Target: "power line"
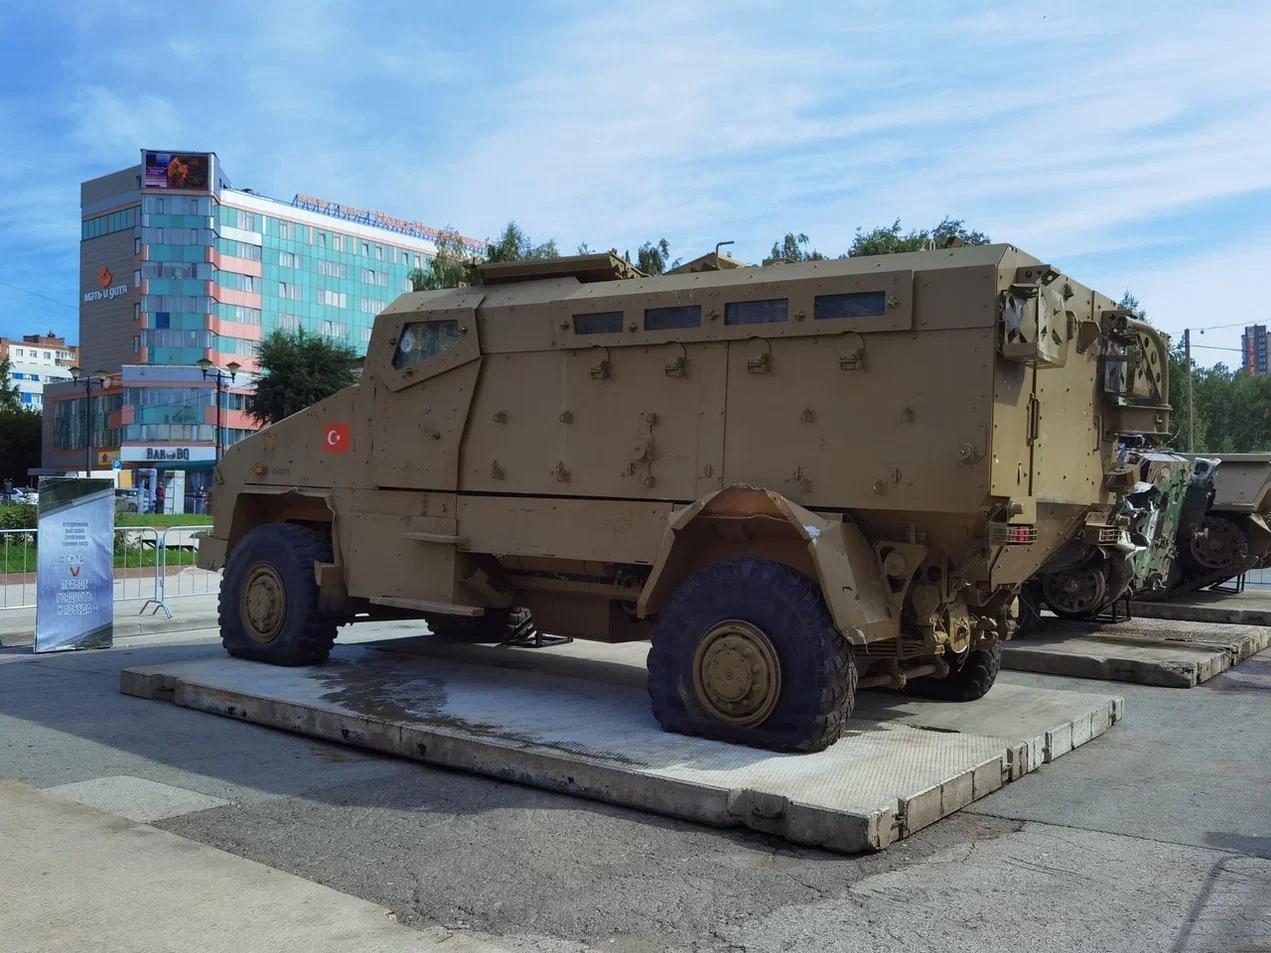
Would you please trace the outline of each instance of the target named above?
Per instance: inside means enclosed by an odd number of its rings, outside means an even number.
[[[49,302],[72,311],[76,311],[78,307],[36,292],[31,291],[13,283],[0,280],[0,284],[16,290],[23,293]]]

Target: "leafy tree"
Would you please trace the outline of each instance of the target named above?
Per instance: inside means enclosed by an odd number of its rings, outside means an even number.
[[[499,238],[494,243],[487,243],[486,260],[490,262],[505,262],[550,259],[560,258],[560,254],[554,239],[546,242],[534,243],[513,219],[508,222]]]
[[[349,345],[300,330],[292,333],[277,328],[266,336],[258,346],[261,374],[254,393],[248,399],[248,412],[262,424],[275,423],[325,398],[356,381],[357,354]]]
[[[459,232],[451,226],[441,229],[435,242],[437,254],[427,262],[427,268],[412,268],[408,275],[414,291],[434,290],[458,287],[468,283],[470,269],[479,259],[471,252]]]
[[[671,269],[678,267],[682,259],[670,260],[670,247],[667,239],[663,238],[655,242],[645,242],[637,250],[635,265],[638,269],[649,275],[660,275]],[[625,252],[624,257],[628,263],[633,263],[629,253]]]
[[[6,356],[0,359],[0,410],[9,411],[17,411],[22,409],[21,400],[18,387],[12,383],[11,371],[12,367],[10,359]]]
[[[810,239],[803,233],[786,233],[782,239],[773,243],[769,257],[775,259],[783,259],[793,262],[823,260],[827,257],[815,249],[809,250]]]
[[[25,485],[29,482],[28,469],[39,465],[41,453],[42,416],[39,412],[20,407],[14,408],[7,406],[0,407],[0,480],[11,480],[14,485]]]
[[[1146,309],[1141,304],[1138,298],[1127,289],[1117,303],[1118,308],[1131,311],[1137,319],[1145,322],[1149,321]]]
[[[966,228],[964,220],[946,218],[931,229],[913,229],[904,233],[899,217],[889,226],[882,226],[866,231],[858,228],[847,255],[853,257],[925,250],[929,244],[939,248],[956,244],[975,245],[990,244],[990,239],[987,234]]]

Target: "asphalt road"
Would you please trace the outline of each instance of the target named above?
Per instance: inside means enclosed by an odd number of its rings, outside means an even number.
[[[98,779],[140,778],[171,787],[175,807],[154,825],[389,907],[403,923],[492,936],[511,949],[644,951],[839,950],[1271,950],[1271,652],[1192,691],[1003,673],[1003,681],[1123,694],[1126,719],[1106,735],[882,853],[848,858],[795,847],[754,833],[710,828],[361,752],[118,693],[120,667],[220,652],[208,634],[181,643],[145,636],[106,652],[33,657],[24,648],[0,650],[0,774],[43,788]]]

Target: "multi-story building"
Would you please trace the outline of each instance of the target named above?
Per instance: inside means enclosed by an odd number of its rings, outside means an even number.
[[[1242,366],[1246,374],[1255,375],[1265,375],[1270,371],[1268,352],[1268,333],[1266,325],[1259,324],[1246,327],[1242,335]]]
[[[57,336],[50,330],[47,334],[24,335],[21,339],[0,337],[0,360],[9,359],[12,384],[16,387],[22,404],[34,410],[42,410],[43,390],[47,383],[70,380],[72,376],[69,369],[78,362],[78,348],[74,345],[68,345],[65,339]]]
[[[142,150],[141,164],[82,183],[80,378],[47,394],[44,472],[84,469],[86,457],[96,467],[136,468],[151,499],[159,482],[184,483],[183,493],[166,493],[169,510],[202,495],[218,452],[257,427],[244,408],[258,369],[256,347],[261,338],[276,328],[307,331],[341,341],[363,354],[375,315],[410,286],[409,271],[426,265],[436,251],[437,229],[375,211],[358,209],[298,194],[289,203],[232,186],[215,153],[179,153]],[[223,387],[219,436],[216,429],[215,374],[206,375],[196,364],[204,359],[221,368],[237,365],[237,375]]]

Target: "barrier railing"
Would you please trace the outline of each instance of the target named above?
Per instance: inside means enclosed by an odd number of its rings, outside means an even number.
[[[159,572],[165,560],[161,535],[156,527],[118,527],[114,529],[113,548],[113,593],[115,602],[141,601],[143,613],[151,604],[162,605]],[[35,608],[37,601],[38,531],[23,529],[0,530],[0,610]]]
[[[210,595],[219,591],[221,573],[197,568],[197,552],[200,538],[212,528],[205,524],[165,527],[159,539],[159,561],[157,565],[155,596],[156,612],[161,608],[169,619],[172,614],[167,604],[168,600],[191,596]]]

